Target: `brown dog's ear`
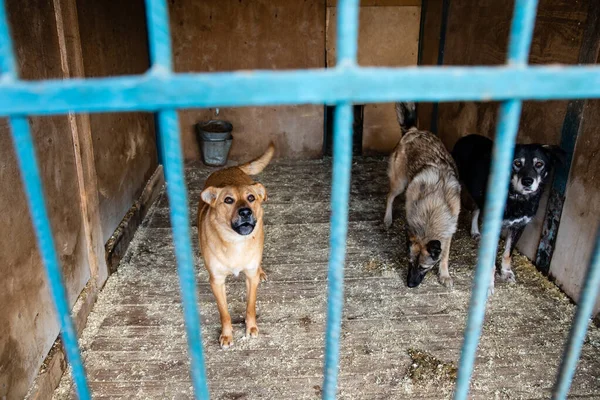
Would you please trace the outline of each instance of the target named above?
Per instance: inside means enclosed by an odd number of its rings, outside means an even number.
[[[437,260],[440,256],[441,252],[441,242],[438,240],[432,240],[428,242],[426,247],[428,252],[430,256],[433,260]]]
[[[260,183],[254,183],[252,186],[252,187],[257,193],[260,198],[262,202],[266,201],[268,197],[267,194],[266,188]]]
[[[203,190],[201,194],[201,198],[204,202],[212,207],[214,206],[218,197],[220,190],[221,189],[213,187],[209,187],[204,190]]]

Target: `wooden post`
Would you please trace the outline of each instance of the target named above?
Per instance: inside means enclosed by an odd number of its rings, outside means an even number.
[[[102,228],[99,210],[99,203],[97,187],[97,182],[90,122],[88,114],[68,114],[74,148],[85,234],[87,244],[90,273],[97,289],[102,288],[108,276],[102,232]],[[76,4],[75,0],[53,0],[54,4],[57,23],[57,31],[61,56],[61,64],[64,78],[84,77],[84,70]]]
[[[562,129],[560,146],[567,154],[565,164],[556,167],[550,191],[542,233],[538,247],[535,263],[536,267],[543,273],[548,275],[556,241],[565,198],[565,194],[573,155],[577,138],[581,130],[586,100],[578,99],[569,102]],[[586,23],[579,54],[578,63],[583,64],[593,64],[597,61],[600,48],[600,8],[595,1],[590,1]]]

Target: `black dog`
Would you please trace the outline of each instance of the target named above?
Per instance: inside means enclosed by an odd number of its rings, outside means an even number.
[[[526,226],[533,218],[537,211],[544,186],[551,170],[556,162],[564,162],[565,152],[556,146],[536,144],[517,144],[515,148],[509,190],[502,223],[502,228],[508,230],[502,259],[501,280],[508,282],[515,283],[515,276],[511,268],[511,257],[513,249],[521,236]],[[477,206],[472,215],[471,234],[474,239],[478,239],[480,235],[478,225],[479,214],[484,205],[492,155],[493,141],[483,136],[474,134],[461,138],[456,144],[452,153],[457,165],[460,179]],[[493,293],[494,274],[489,292]]]

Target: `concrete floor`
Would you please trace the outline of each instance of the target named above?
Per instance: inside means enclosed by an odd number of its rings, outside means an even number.
[[[384,198],[387,189],[386,162],[380,159],[356,159],[353,169],[339,388],[339,399],[442,399],[451,397],[472,282],[476,245],[468,235],[468,215],[464,216],[452,246],[450,270],[456,287],[451,292],[439,284],[432,273],[417,290],[405,286],[406,254],[401,200],[397,200],[394,227],[387,232],[382,226]],[[206,273],[198,257],[198,279],[205,354],[212,399],[312,399],[320,396],[326,311],[329,200],[331,161],[274,162],[257,178],[269,191],[269,201],[265,206],[266,239],[263,266],[270,279],[258,288],[259,338],[244,340],[245,283],[242,277],[228,281],[228,299],[235,330],[234,347],[225,351],[218,347],[219,318]],[[110,277],[93,310],[81,341],[90,384],[95,399],[122,398],[184,399],[192,397],[186,343],[168,215],[168,201],[163,193],[140,228],[117,272]],[[499,284],[489,305],[472,385],[472,399],[548,399],[575,307],[523,257],[517,256],[514,263],[518,282],[514,285]],[[600,398],[600,331],[591,326],[569,398]],[[194,236],[198,195],[209,170],[195,163],[187,168]],[[73,398],[71,379],[66,375],[53,398],[60,399]]]

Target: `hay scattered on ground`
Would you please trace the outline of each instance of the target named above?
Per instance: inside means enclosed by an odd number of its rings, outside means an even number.
[[[407,372],[408,378],[414,383],[423,383],[440,385],[453,384],[457,376],[457,366],[452,362],[445,362],[440,360],[431,354],[421,350],[410,348],[407,351],[411,359],[411,364]]]

